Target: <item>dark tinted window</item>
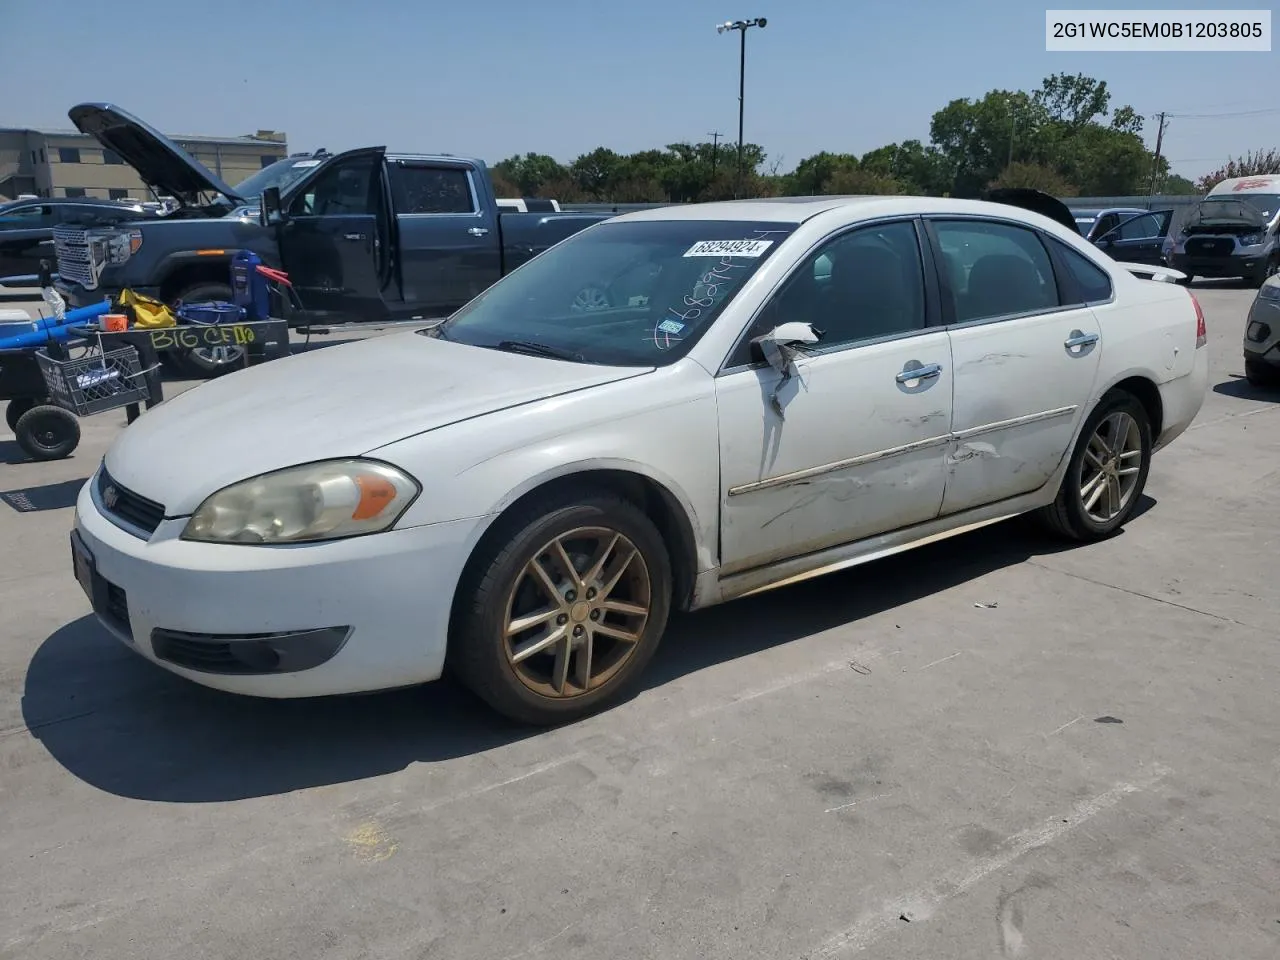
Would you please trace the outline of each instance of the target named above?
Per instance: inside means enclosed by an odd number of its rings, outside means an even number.
[[[1159,214],[1145,214],[1120,223],[1110,239],[1128,240],[1149,239],[1161,236],[1161,229],[1164,220]]]
[[[59,161],[63,163],[76,164],[80,163],[80,152],[78,148],[63,147],[58,149]]]
[[[103,148],[103,163],[109,165],[123,165],[124,161],[117,153],[112,150]]]
[[[65,197],[72,198],[81,198],[87,195],[85,188],[75,187],[67,187],[63,189]]]
[[[915,228],[909,220],[860,228],[826,242],[798,267],[757,320],[749,336],[754,337],[783,323],[799,321],[809,323],[822,333],[819,347],[830,347],[922,329],[926,324],[922,263]]]
[[[1038,312],[1058,306],[1059,300],[1055,277],[1047,251],[1033,230],[1002,223],[985,221],[934,221],[949,284],[954,298],[956,323]]]
[[[358,157],[347,161],[332,164],[323,170],[291,203],[290,214],[294,216],[323,216],[370,215],[378,213],[376,191],[378,180],[375,170],[375,157]]]
[[[1067,268],[1065,299],[1067,303],[1088,303],[1106,301],[1112,296],[1112,284],[1108,274],[1085,257],[1064,244],[1053,241],[1060,260]]]
[[[260,161],[260,167],[264,169],[270,166],[278,160],[279,158],[273,155],[260,155],[259,159]]]
[[[116,200],[123,200],[128,198],[130,192],[126,189],[116,188],[110,188],[108,191],[109,199]]]
[[[465,169],[401,164],[394,165],[398,196],[397,212],[409,214],[467,214],[475,212],[468,173]]]

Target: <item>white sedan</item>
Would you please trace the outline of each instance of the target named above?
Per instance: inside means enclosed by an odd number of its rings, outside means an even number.
[[[79,496],[72,542],[75,571],[106,628],[141,655],[199,684],[267,698],[338,694],[426,683],[448,666],[494,708],[522,721],[549,724],[580,716],[624,696],[655,651],[672,611],[693,609],[856,564],[1035,510],[1055,532],[1082,542],[1108,537],[1134,513],[1155,451],[1177,437],[1199,412],[1209,376],[1203,315],[1190,292],[1151,269],[1118,264],[1081,239],[1070,221],[990,202],[900,197],[771,200],[670,207],[625,215],[576,234],[503,279],[449,319],[429,328],[299,355],[212,381],[155,408],[122,433]]]

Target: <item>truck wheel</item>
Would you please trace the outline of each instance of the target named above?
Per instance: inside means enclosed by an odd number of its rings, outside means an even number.
[[[646,514],[632,503],[608,494],[583,491],[534,500],[501,518],[477,550],[459,587],[449,639],[448,662],[461,681],[498,712],[523,724],[552,725],[576,719],[616,702],[631,688],[656,649],[666,625],[672,594],[671,564],[660,533]]]
[[[6,422],[10,430],[16,433],[18,421],[24,413],[36,406],[47,403],[47,399],[39,399],[30,397],[12,398],[8,403],[6,409]]]
[[[176,364],[186,375],[195,379],[208,380],[243,367],[245,348],[238,346],[221,346],[217,347],[204,347],[178,352],[175,357]],[[229,284],[214,282],[200,282],[186,288],[179,293],[175,300],[187,303],[219,300],[229,302],[234,294]]]
[[[16,440],[22,450],[35,460],[42,461],[61,459],[70,455],[77,448],[80,438],[80,428],[77,418],[68,411],[54,405],[37,405],[28,410],[19,417],[15,426]]]

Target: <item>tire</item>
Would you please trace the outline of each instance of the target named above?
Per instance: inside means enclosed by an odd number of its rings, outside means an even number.
[[[1090,542],[1105,539],[1119,530],[1132,515],[1142,495],[1149,470],[1152,450],[1152,428],[1146,409],[1131,395],[1122,391],[1113,391],[1105,396],[1090,415],[1079,435],[1055,502],[1039,511],[1039,519],[1054,534],[1073,541]],[[1091,474],[1097,475],[1098,454],[1090,449],[1098,447],[1095,438],[1115,425],[1130,424],[1136,432],[1136,437],[1122,426],[1122,456],[1114,462],[1117,470],[1127,470],[1134,459],[1138,459],[1137,473],[1117,476],[1111,482],[1103,481],[1103,487],[1109,487],[1090,508],[1081,487],[1090,483],[1092,495],[1098,493]],[[1112,483],[1120,485],[1119,509],[1109,516],[1113,493],[1116,488]],[[1101,459],[1110,466],[1112,460],[1104,453]],[[1125,486],[1130,476],[1134,478],[1131,488]]]
[[[1252,280],[1252,285],[1259,288],[1264,285],[1269,278],[1280,272],[1280,255],[1276,255],[1269,260]]]
[[[1246,381],[1253,387],[1265,389],[1280,386],[1280,371],[1270,365],[1257,361],[1253,361],[1246,359],[1244,364]]]
[[[671,565],[666,546],[654,523],[635,504],[610,494],[583,491],[534,500],[500,519],[478,547],[464,573],[454,605],[447,660],[450,670],[473,692],[498,712],[520,723],[543,726],[571,721],[598,711],[624,697],[655,652],[666,626],[672,595]],[[532,614],[546,614],[542,621],[508,638],[508,624]],[[639,638],[631,643],[597,632],[606,629]],[[602,609],[601,603],[627,606],[631,614]],[[571,559],[577,576],[570,580],[561,556]],[[605,568],[592,578],[590,567],[602,560]],[[532,571],[536,562],[548,576],[539,578]],[[513,659],[521,652],[529,655],[518,663]],[[612,576],[617,585],[605,588]]]
[[[50,405],[37,405],[23,413],[18,419],[14,430],[18,444],[33,460],[44,461],[62,459],[70,455],[77,448],[81,434],[78,420],[72,413],[59,407]]]
[[[175,364],[181,372],[191,378],[205,380],[212,379],[243,367],[245,348],[237,345],[213,348],[200,348],[174,353]],[[230,301],[234,293],[229,284],[216,282],[199,282],[182,290],[173,302],[196,302],[217,300]]]
[[[10,399],[6,408],[5,419],[10,430],[16,433],[18,420],[24,413],[36,406],[46,403],[46,400],[27,397]]]
[[[609,292],[604,286],[596,284],[589,284],[578,291],[570,305],[570,313],[590,313],[598,310],[611,309],[614,305],[613,300]]]

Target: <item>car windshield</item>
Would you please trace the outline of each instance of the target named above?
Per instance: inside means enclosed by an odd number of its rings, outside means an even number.
[[[712,324],[719,313],[760,266],[796,228],[796,224],[774,222],[671,220],[602,223],[575,235],[538,256],[481,294],[443,323],[422,333],[478,346],[542,354],[585,362],[629,366],[663,366],[684,355]]]
[[[283,190],[289,185],[323,162],[316,158],[286,158],[273,163],[236,185],[233,189],[238,196],[250,200],[260,197],[263,191],[269,187],[274,186]]]
[[[1233,196],[1213,197],[1207,198],[1199,204],[1198,216],[1202,219],[1236,219],[1240,218],[1253,219],[1250,215],[1254,210],[1264,221],[1270,221],[1280,207],[1280,194],[1253,193]]]

